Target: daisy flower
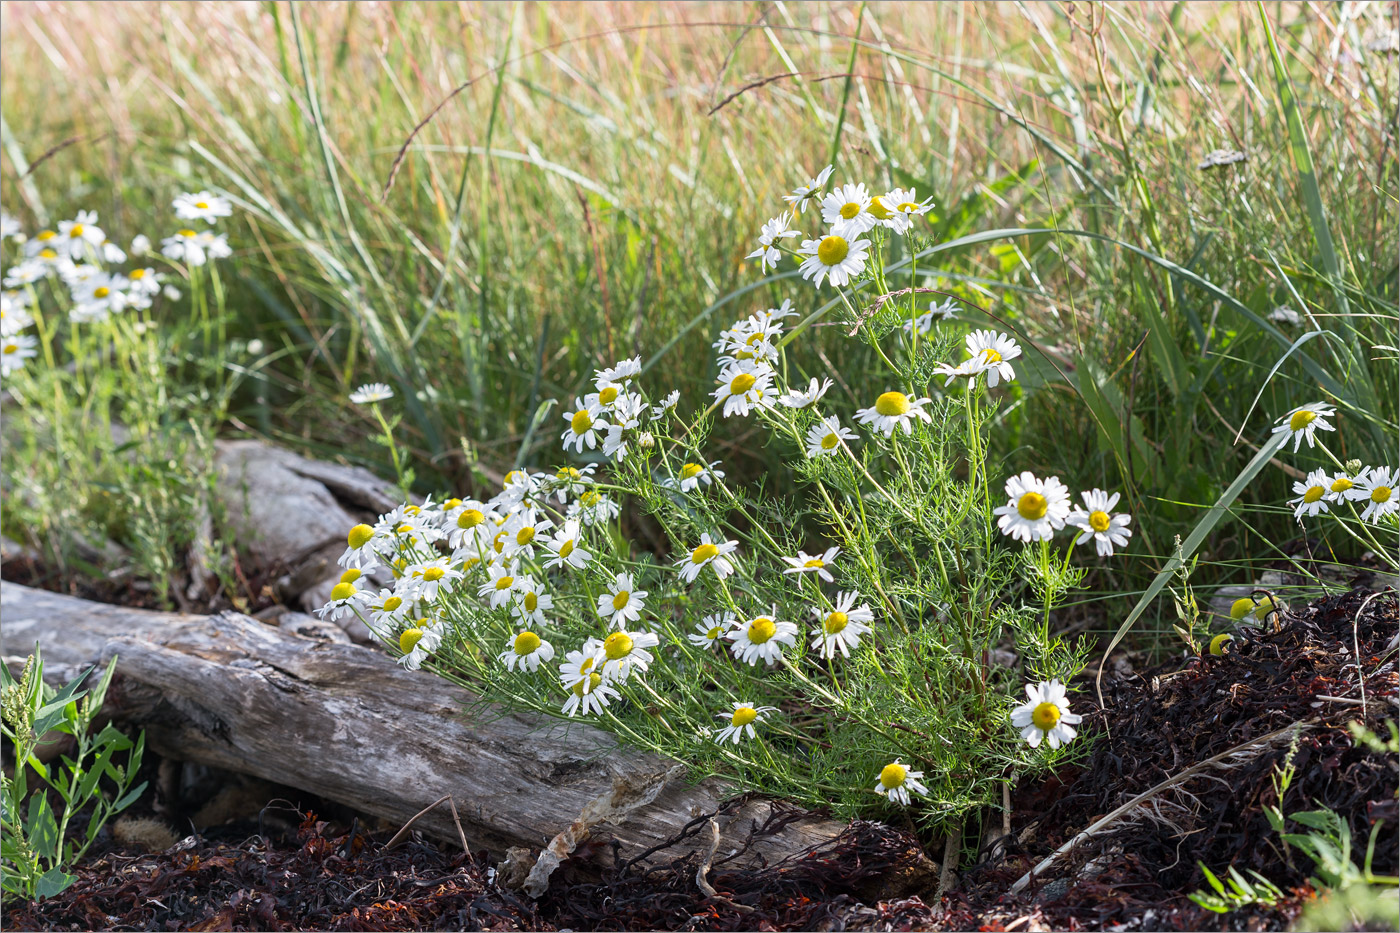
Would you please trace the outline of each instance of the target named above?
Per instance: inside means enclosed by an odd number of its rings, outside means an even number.
[[[744,258],[760,260],[761,272],[766,273],[769,265],[776,266],[781,259],[781,252],[778,248],[778,242],[783,238],[798,236],[800,232],[789,229],[791,214],[786,213],[766,221],[762,226],[759,238],[759,247]]]
[[[160,275],[152,267],[132,269],[125,273],[128,293],[149,298],[154,297],[161,289]]]
[[[545,613],[553,608],[553,600],[551,595],[543,591],[543,584],[528,575],[521,575],[516,581],[514,588],[515,597],[510,604],[511,614],[525,625],[543,625],[546,621]]]
[[[1006,481],[1005,489],[1009,500],[1007,505],[995,509],[993,513],[999,516],[998,525],[1003,533],[1021,541],[1049,540],[1055,531],[1063,527],[1068,517],[1071,507],[1069,491],[1056,476],[1042,481],[1027,471]]]
[[[823,397],[833,384],[831,378],[825,378],[820,384],[817,378],[813,376],[806,391],[791,390],[779,399],[782,404],[791,408],[806,408],[812,405]]]
[[[369,594],[358,589],[355,584],[360,572],[352,569],[345,572],[338,583],[332,588],[328,602],[315,612],[319,618],[335,621],[344,617],[356,614],[357,606],[369,599]]]
[[[492,563],[488,567],[490,578],[478,588],[478,597],[489,600],[490,608],[499,608],[508,604],[512,598],[512,593],[517,583],[515,563],[503,564]]]
[[[422,662],[440,647],[442,639],[441,623],[428,623],[426,619],[420,619],[400,634],[398,644],[402,656],[397,661],[409,670],[417,670],[421,668]]]
[[[177,196],[172,203],[176,217],[181,220],[204,220],[211,225],[219,218],[230,216],[232,212],[232,205],[227,199],[213,194],[207,190],[194,193],[183,193]]]
[[[178,231],[173,235],[162,239],[162,254],[168,258],[178,261],[183,261],[192,266],[203,266],[208,258],[199,234],[194,230],[186,228]]]
[[[560,663],[559,676],[561,686],[567,689],[583,684],[587,684],[590,679],[589,674],[597,674],[595,661],[595,657],[602,645],[602,640],[590,636],[579,649],[568,652],[564,661]]]
[[[750,360],[737,360],[724,367],[718,378],[718,387],[713,392],[717,404],[723,403],[722,413],[725,418],[735,415],[747,416],[753,407],[767,408],[772,406],[771,394],[773,371],[767,364]]]
[[[702,486],[710,486],[716,478],[722,479],[725,475],[723,471],[716,469],[720,461],[715,461],[707,465],[700,463],[685,463],[677,473],[675,480],[682,492],[691,492]]]
[[[1301,317],[1297,311],[1285,305],[1278,305],[1267,316],[1267,320],[1286,324],[1292,326],[1299,326],[1302,322]]]
[[[602,416],[601,407],[596,403],[591,405],[576,397],[574,411],[564,413],[562,417],[569,424],[561,436],[564,450],[568,450],[572,444],[576,453],[581,453],[585,445],[591,450],[596,449],[598,442],[598,431],[606,432],[610,426]]]
[[[631,574],[620,571],[608,585],[606,592],[598,597],[597,610],[601,616],[620,629],[625,629],[628,623],[639,621],[645,607],[645,600],[650,591],[635,590],[635,583]]]
[[[702,533],[701,542],[689,555],[676,562],[676,566],[683,580],[688,583],[692,583],[706,566],[712,565],[717,578],[723,580],[733,573],[735,568],[728,556],[738,549],[738,540],[715,542],[708,532]]]
[[[617,384],[625,384],[640,374],[642,369],[640,356],[619,361],[612,367],[601,370],[595,371],[595,386],[601,394],[607,386]]]
[[[809,555],[800,549],[797,556],[781,556],[782,560],[790,566],[782,572],[789,574],[816,573],[822,580],[832,583],[834,579],[827,567],[840,553],[840,548],[834,546],[829,548],[819,556]]]
[[[838,649],[843,657],[848,657],[850,650],[858,646],[861,637],[872,630],[868,624],[874,620],[874,613],[866,603],[856,607],[855,602],[860,594],[853,592],[838,593],[832,610],[828,611],[820,607],[813,607],[812,611],[819,624],[810,632],[814,637],[810,647],[819,650],[821,657],[833,659]]]
[[[1335,413],[1335,409],[1323,403],[1310,403],[1293,410],[1279,419],[1280,424],[1272,430],[1275,435],[1287,431],[1294,441],[1294,453],[1298,451],[1302,441],[1306,440],[1311,449],[1315,444],[1314,435],[1316,430],[1332,431],[1336,429],[1325,419]]]
[[[1295,482],[1292,488],[1297,498],[1288,501],[1288,505],[1295,508],[1295,517],[1300,521],[1305,517],[1312,517],[1330,510],[1326,499],[1331,482],[1325,470],[1320,468],[1309,473],[1303,481]]]
[[[539,635],[527,629],[517,634],[513,639],[509,648],[498,656],[498,660],[504,663],[508,670],[514,671],[518,665],[521,671],[536,671],[541,663],[550,661],[554,656],[554,648],[550,643],[541,639]]]
[[[842,441],[853,441],[859,438],[854,432],[840,425],[838,416],[827,417],[813,425],[808,431],[806,436],[808,456],[812,458],[834,454],[840,449]]]
[[[581,525],[577,519],[569,519],[543,546],[552,555],[545,563],[546,568],[571,567],[575,569],[584,569],[592,555],[583,547]]]
[[[871,206],[871,210],[881,224],[900,236],[911,230],[915,217],[925,214],[931,209],[933,201],[931,197],[921,202],[917,199],[916,189],[904,189],[896,188],[885,194],[875,198]]]
[[[29,294],[24,292],[2,292],[0,296],[0,336],[11,336],[19,333],[33,324],[33,315],[26,309],[29,302]]]
[[[101,256],[101,246],[107,239],[105,232],[97,226],[98,214],[93,211],[79,211],[75,219],[60,221],[58,235],[54,241],[58,250],[76,262],[87,260],[98,260]]]
[[[916,328],[921,336],[930,333],[936,323],[949,321],[956,318],[957,302],[950,297],[940,302],[934,301],[930,302],[929,310],[917,316],[914,320],[904,322],[903,329],[906,333],[910,333]]]
[[[588,483],[593,481],[592,475],[596,468],[597,464],[588,464],[581,469],[570,466],[565,466],[558,469],[553,476],[546,479],[545,484],[549,492],[554,494],[560,503],[566,502],[569,496],[579,496],[588,488]]]
[[[614,700],[619,698],[620,694],[598,673],[589,673],[585,678],[569,688],[569,695],[562,708],[563,713],[571,717],[580,712],[584,715],[600,712]]]
[[[705,616],[700,622],[696,623],[694,633],[686,636],[689,642],[697,648],[707,649],[720,643],[726,633],[735,624],[735,617],[728,611]]]
[[[915,400],[898,391],[888,391],[878,397],[874,406],[856,411],[856,420],[861,423],[869,424],[875,432],[891,437],[896,427],[900,427],[907,436],[912,433],[912,423],[916,418],[920,418],[927,423],[931,423],[931,417],[922,407],[932,401],[927,397]]]
[[[392,590],[382,589],[365,601],[365,607],[369,615],[368,625],[378,634],[396,628],[412,609],[412,603]]]
[[[534,544],[537,536],[553,527],[553,522],[540,516],[531,508],[523,508],[511,515],[502,528],[504,533],[501,554],[508,559],[520,555],[531,559],[535,554]]]
[[[1400,509],[1400,498],[1396,495],[1397,474],[1388,465],[1368,470],[1363,480],[1359,476],[1357,486],[1364,494],[1365,507],[1361,514],[1362,520],[1376,522]]]
[[[23,367],[26,360],[34,357],[37,353],[37,341],[34,336],[26,334],[13,334],[4,337],[0,344],[0,375],[7,376]]]
[[[848,184],[836,188],[821,200],[821,214],[823,222],[829,226],[832,233],[842,236],[858,236],[875,227],[879,220],[872,210],[872,199],[863,184]]]
[[[503,489],[487,503],[491,508],[508,513],[528,501],[533,501],[539,492],[539,481],[524,470],[510,470],[503,479]]]
[[[1133,533],[1129,527],[1131,516],[1125,513],[1111,514],[1112,509],[1120,499],[1120,494],[1116,492],[1110,495],[1099,488],[1080,493],[1085,508],[1072,510],[1065,518],[1065,524],[1079,528],[1083,533],[1075,541],[1076,545],[1083,544],[1093,537],[1099,556],[1112,556],[1115,546],[1124,547]]]
[[[804,240],[797,253],[807,257],[798,268],[804,280],[812,279],[815,286],[820,287],[824,278],[834,287],[844,286],[854,277],[864,271],[868,256],[869,240],[858,239],[853,242],[833,231],[820,240]]]
[[[986,372],[988,388],[995,388],[1001,380],[1011,381],[1015,379],[1015,373],[1009,361],[1020,356],[1022,351],[1018,344],[1010,336],[990,330],[978,330],[967,335],[965,339],[966,348],[970,355],[969,362],[975,361],[980,364],[980,372]]]
[[[1011,724],[1021,731],[1021,737],[1033,748],[1037,748],[1043,739],[1047,741],[1053,750],[1074,739],[1076,732],[1073,726],[1081,722],[1082,717],[1070,712],[1065,687],[1056,679],[1036,685],[1026,685],[1028,702],[1015,708],[1010,715]]]
[[[833,171],[833,166],[828,164],[815,178],[811,178],[806,185],[801,185],[794,189],[792,193],[783,196],[783,200],[791,204],[800,213],[805,212],[807,202],[820,192],[825,186]]]
[[[450,585],[451,581],[463,579],[464,573],[452,567],[450,559],[445,556],[428,561],[413,564],[408,567],[404,578],[413,589],[415,598],[428,601],[435,600],[441,589]]]
[[[896,761],[886,765],[881,771],[875,788],[876,792],[894,802],[907,807],[911,801],[910,791],[926,796],[928,790],[922,782],[923,772],[910,770],[897,759]]]
[[[598,673],[606,679],[625,682],[634,668],[644,673],[653,659],[653,655],[647,649],[656,646],[659,642],[658,635],[648,632],[619,630],[608,635],[602,642],[594,657]]]
[[[1363,468],[1353,475],[1343,471],[1338,471],[1332,474],[1328,481],[1328,491],[1325,496],[1328,501],[1338,503],[1348,500],[1366,499],[1366,493],[1359,486],[1369,474],[1371,468]]]
[[[605,494],[595,490],[589,490],[571,504],[567,518],[578,519],[586,526],[604,523],[618,516],[620,511],[617,503]]]
[[[121,312],[129,304],[128,297],[122,288],[126,283],[124,279],[106,273],[98,272],[83,278],[72,287],[71,294],[75,304],[91,308],[91,312],[100,312],[104,318],[109,314]]]
[[[152,244],[150,238],[144,234],[138,234],[132,238],[129,247],[129,254],[135,257],[142,257],[147,255],[151,252]]]
[[[361,385],[349,395],[349,399],[352,403],[360,405],[375,403],[388,400],[394,397],[394,391],[386,384],[380,382]]]
[[[352,527],[347,536],[347,549],[338,560],[339,566],[358,568],[366,572],[374,568],[380,555],[378,547],[390,544],[377,535],[375,529],[369,525],[361,523]]]
[[[22,228],[19,220],[5,212],[0,212],[0,238],[13,240],[23,235]]]
[[[447,539],[449,546],[455,549],[470,549],[479,551],[484,548],[493,536],[495,527],[494,520],[499,517],[485,504],[476,500],[466,500],[444,514],[444,520],[448,530]]]
[[[721,744],[728,742],[737,745],[743,737],[756,738],[755,722],[762,722],[769,714],[778,711],[773,707],[757,707],[745,702],[735,702],[731,711],[716,714],[716,718],[729,721],[729,725],[716,730],[713,735],[714,741]]]
[[[731,653],[746,664],[756,665],[760,660],[769,665],[775,664],[781,656],[783,647],[793,645],[799,632],[794,623],[777,620],[770,615],[763,615],[751,619],[732,628],[725,636],[732,642]],[[776,607],[770,611],[776,612]]]
[[[654,420],[658,420],[665,416],[666,413],[676,408],[680,398],[680,390],[673,390],[659,402],[653,406],[651,415]]]

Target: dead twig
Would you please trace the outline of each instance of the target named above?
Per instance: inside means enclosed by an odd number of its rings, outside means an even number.
[[[910,287],[877,296],[870,304],[863,308],[859,317],[852,328],[848,333],[848,336],[855,336],[862,325],[872,317],[888,302],[912,294],[949,294],[942,290],[929,287]]]
[[[726,905],[742,913],[752,913],[755,909],[747,905],[737,903],[717,892],[707,879],[708,872],[711,868],[721,837],[719,826],[716,820],[712,816],[708,822],[711,834],[711,839],[708,850],[697,871],[696,878],[697,887],[708,897]]]
[[[404,838],[415,821],[426,814],[445,801],[448,802],[465,855],[470,857],[470,852],[455,804],[451,794],[440,798],[421,810],[407,821],[395,834],[384,847],[386,850],[391,849]]]

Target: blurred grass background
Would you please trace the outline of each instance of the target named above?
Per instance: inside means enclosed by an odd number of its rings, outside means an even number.
[[[680,387],[686,405],[699,405],[713,384],[713,334],[735,318],[792,297],[804,314],[820,302],[789,264],[767,279],[742,258],[785,192],[835,158],[835,180],[911,186],[937,199],[929,233],[952,246],[919,263],[920,283],[952,290],[989,312],[965,320],[1014,330],[1033,344],[1001,414],[1007,470],[1059,473],[1072,488],[1125,488],[1147,574],[1255,454],[1273,417],[1320,398],[1342,408],[1337,449],[1372,464],[1397,460],[1397,351],[1397,335],[1397,56],[1384,47],[1396,8],[1380,3],[553,3],[43,3],[4,4],[0,196],[31,227],[95,208],[112,237],[160,236],[173,194],[210,185],[237,200],[228,364],[245,378],[223,433],[258,433],[321,457],[343,457],[389,472],[372,424],[344,398],[361,381],[389,381],[404,401],[399,440],[412,449],[421,491],[468,491],[478,464],[489,471],[559,462],[555,411],[530,430],[543,401],[579,392],[596,366],[640,353],[653,389]],[[1242,582],[1300,530],[1280,501],[1320,455],[1280,458],[1245,495],[1247,521],[1222,527],[1204,550],[1222,578]],[[797,371],[835,374],[843,405],[868,404],[872,389],[841,377],[865,372],[867,349],[835,327],[817,327],[788,350]],[[739,420],[720,425],[714,453],[738,477],[765,475],[782,461]],[[1207,171],[1197,165],[1211,149],[1243,150],[1247,161]],[[1106,593],[1142,589],[1135,570],[1095,579]],[[1279,305],[1299,312],[1300,326],[1268,319]]]

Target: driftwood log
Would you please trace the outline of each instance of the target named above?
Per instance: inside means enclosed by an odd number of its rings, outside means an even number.
[[[469,844],[499,854],[512,847],[546,848],[562,856],[596,823],[595,837],[616,838],[624,858],[661,844],[735,794],[734,788],[714,778],[690,785],[677,763],[620,746],[611,735],[585,724],[532,719],[483,704],[470,693],[428,672],[405,672],[389,657],[359,645],[313,640],[235,613],[201,616],[127,609],[6,583],[0,586],[1,650],[11,662],[41,643],[48,668],[60,676],[118,655],[118,681],[107,701],[114,718],[146,730],[148,745],[163,756],[237,771],[305,790],[391,821],[404,821],[445,795],[453,796]],[[831,839],[845,827],[806,813],[774,834],[757,839],[741,859],[774,861]],[[720,856],[739,849],[773,809],[766,801],[749,800],[720,814]],[[459,839],[451,814],[444,805],[420,817],[414,827],[445,841]],[[686,847],[709,850],[710,830],[702,819]]]

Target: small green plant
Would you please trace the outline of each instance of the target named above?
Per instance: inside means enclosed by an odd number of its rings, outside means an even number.
[[[1203,863],[1197,862],[1207,881],[1215,893],[1201,891],[1188,895],[1189,899],[1201,907],[1216,913],[1225,913],[1249,906],[1274,906],[1283,896],[1283,892],[1265,877],[1252,870],[1248,873],[1255,878],[1253,882],[1246,879],[1232,866],[1228,869],[1228,886]]]
[[[44,683],[42,654],[36,644],[35,653],[28,658],[18,682],[0,665],[0,732],[13,744],[14,760],[13,774],[0,777],[0,885],[5,895],[30,898],[54,896],[67,888],[75,878],[65,870],[86,853],[107,821],[133,804],[145,790],[146,781],[134,785],[144,752],[144,732],[134,743],[108,723],[95,736],[90,733],[113,677],[118,659],[114,657],[92,689],[81,689],[91,667],[57,691]],[[43,762],[36,753],[45,745],[60,740],[56,734],[72,737],[72,756],[61,755],[61,764]],[[70,833],[70,825],[91,805],[91,813],[79,833]],[[44,783],[30,786],[30,772]],[[126,752],[125,765],[117,763],[117,755]],[[56,795],[62,807],[55,808],[50,795]],[[109,788],[103,788],[102,778],[109,778]]]

